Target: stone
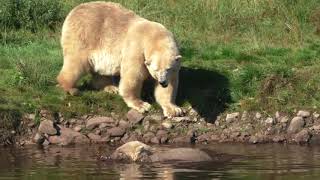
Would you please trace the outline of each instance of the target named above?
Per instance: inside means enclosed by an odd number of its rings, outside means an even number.
[[[257,112],[255,116],[256,119],[260,119],[262,117],[261,113]]]
[[[99,143],[100,142],[108,142],[104,140],[106,139],[104,139],[99,135],[97,135],[93,133],[90,133],[87,135],[89,139],[93,142]]]
[[[226,122],[229,123],[233,122],[237,120],[238,120],[240,113],[238,112],[234,112],[236,113],[227,114],[226,118]]]
[[[188,136],[181,136],[174,138],[172,141],[172,143],[191,143],[191,138]]]
[[[123,128],[124,129],[130,128],[129,127],[130,125],[128,124],[130,123],[124,120],[120,120],[119,123],[119,127]]]
[[[299,112],[298,110],[297,116],[299,116],[305,118],[309,117],[310,116],[310,112],[306,111],[304,111],[300,110]]]
[[[242,114],[241,119],[241,121],[245,121],[248,120],[249,116],[248,112],[246,111],[245,110]]]
[[[159,114],[154,114],[147,116],[145,119],[149,120],[160,121],[164,119],[164,116]]]
[[[313,113],[313,118],[318,119],[320,116],[320,114],[319,114],[316,112]]]
[[[290,119],[286,116],[285,116],[281,118],[280,121],[282,123],[287,123],[289,120]]]
[[[82,125],[78,125],[74,127],[73,130],[77,132],[80,132],[83,128],[83,126]]]
[[[38,131],[40,133],[51,135],[56,135],[58,131],[57,130],[55,127],[54,123],[50,120],[45,120],[41,121],[41,122],[39,126]]]
[[[160,140],[156,137],[152,137],[154,138],[151,138],[150,143],[156,144],[160,144]]]
[[[138,141],[131,141],[119,147],[115,150],[110,157],[115,160],[124,160],[136,162],[137,161],[142,162],[147,160],[152,153],[153,149],[149,146],[145,144]]]
[[[296,117],[295,117],[292,119],[288,128],[287,131],[289,134],[293,134],[298,132],[304,127],[305,123],[304,119],[302,117],[298,116]]]
[[[167,143],[169,139],[168,136],[162,136],[160,139],[160,143],[162,144],[166,144]]]
[[[126,116],[131,125],[135,125],[139,123],[143,120],[145,116],[141,113],[133,109],[131,109],[127,114]]]
[[[278,121],[280,118],[280,113],[277,111],[276,110],[275,117]]]
[[[171,122],[169,121],[164,121],[161,125],[166,129],[171,129],[173,126]]]
[[[158,130],[156,134],[157,137],[160,138],[167,135],[169,133],[167,131],[163,130]]]
[[[251,136],[249,139],[249,143],[255,144],[263,142],[263,138],[260,136]]]
[[[319,134],[316,134],[312,135],[312,136],[309,141],[309,144],[314,145],[320,145],[320,135]]]
[[[89,130],[92,130],[100,125],[100,124],[105,123],[109,125],[109,127],[115,126],[114,125],[115,121],[111,118],[110,117],[98,116],[99,117],[95,117],[88,119],[88,120],[86,124],[86,128]]]
[[[192,122],[192,119],[190,117],[186,116],[184,117],[175,117],[171,118],[172,121],[177,122]]]
[[[126,130],[120,127],[114,127],[109,129],[108,128],[107,132],[110,136],[111,137],[122,137],[126,132]]]
[[[302,130],[294,136],[294,140],[296,143],[303,144],[308,143],[308,142],[310,139],[311,135],[308,130],[304,129]]]
[[[152,138],[156,137],[154,136],[156,135],[152,132],[147,132],[147,133],[143,135],[143,141],[146,143],[150,143]]]
[[[106,128],[107,126],[108,128],[108,124],[106,123],[102,123],[99,125],[99,129],[102,130]]]
[[[273,137],[272,141],[276,143],[281,143],[286,141],[286,139],[284,135],[277,135]]]
[[[315,130],[313,131],[319,132],[320,130],[320,125],[315,125],[311,127],[311,130]]]
[[[85,136],[82,134],[78,132],[74,131],[71,129],[59,126],[60,130],[60,131],[59,135],[53,136],[49,136],[48,139],[51,144],[65,145],[76,144],[85,144],[89,143],[89,139]]]
[[[197,137],[197,142],[202,143],[204,143],[208,142],[211,137],[207,134],[203,134]]]
[[[42,135],[38,133],[36,133],[33,139],[33,140],[35,143],[40,145],[44,143],[45,139],[46,138]]]
[[[271,125],[275,124],[275,120],[273,118],[269,117],[265,120],[265,122],[267,125]]]
[[[170,149],[164,152],[158,152],[154,150],[155,152],[150,156],[151,162],[160,162],[175,161],[194,162],[199,162],[212,161],[212,158],[206,153],[205,152],[198,149],[188,148],[172,148],[174,149]]]

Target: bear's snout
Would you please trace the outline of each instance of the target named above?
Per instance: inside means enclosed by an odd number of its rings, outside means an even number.
[[[159,81],[159,83],[162,87],[166,88],[168,86],[168,82],[166,81]]]

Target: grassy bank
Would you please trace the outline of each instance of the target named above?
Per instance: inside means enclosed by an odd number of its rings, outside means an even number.
[[[176,35],[181,47],[184,67],[181,72],[181,82],[178,101],[182,106],[192,105],[203,115],[209,118],[213,118],[218,114],[227,111],[254,110],[272,113],[277,110],[288,112],[298,109],[319,109],[320,105],[320,36],[320,2],[316,0],[240,0],[236,2],[232,0],[207,0],[203,1],[183,0],[166,0],[162,1],[150,0],[143,1],[135,0],[125,1],[116,1],[133,10],[143,17],[162,23]],[[66,96],[61,90],[57,88],[55,78],[62,65],[62,56],[59,41],[61,25],[66,14],[70,9],[83,1],[77,0],[57,0],[53,1],[45,0],[26,0],[14,2],[7,0],[1,0],[0,23],[1,28],[0,43],[0,109],[13,109],[22,112],[34,113],[43,108],[64,113],[69,116],[90,113],[108,114],[112,111],[125,113],[128,109],[120,97],[102,92],[98,92],[84,89],[79,97]],[[85,85],[86,78],[79,85]]]

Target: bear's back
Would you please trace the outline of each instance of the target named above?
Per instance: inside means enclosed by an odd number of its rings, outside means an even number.
[[[100,47],[113,47],[117,44],[121,43],[125,36],[131,22],[133,22],[141,18],[131,11],[121,6],[120,4],[108,2],[96,1],[98,2],[94,2],[84,3],[79,5],[72,10],[68,15],[63,25],[62,32],[61,43],[64,49],[69,46],[77,50],[85,50],[96,49]]]

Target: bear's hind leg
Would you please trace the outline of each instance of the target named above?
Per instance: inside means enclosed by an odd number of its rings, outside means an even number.
[[[60,86],[66,92],[72,95],[77,95],[79,91],[78,90],[75,86],[76,86],[76,83],[80,78],[84,72],[84,70],[83,66],[80,62],[79,59],[75,58],[69,59],[65,59],[68,57],[65,57],[64,63],[62,69],[57,77],[57,80]]]
[[[103,76],[98,74],[94,74],[93,77],[91,84],[92,87],[97,90],[102,90],[102,88],[105,92],[113,94],[117,94],[118,92],[118,87],[116,86],[117,82],[116,83],[115,77],[109,76]]]

